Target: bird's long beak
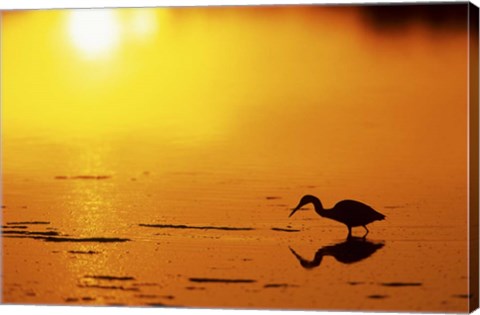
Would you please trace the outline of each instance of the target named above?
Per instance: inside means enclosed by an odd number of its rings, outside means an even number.
[[[293,209],[292,210],[292,211],[289,216],[289,217],[293,216],[293,214],[301,207],[297,207]]]

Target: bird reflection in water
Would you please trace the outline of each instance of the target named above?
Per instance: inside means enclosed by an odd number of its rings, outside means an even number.
[[[369,257],[384,246],[383,242],[374,243],[362,238],[350,238],[345,241],[334,245],[324,246],[317,250],[313,260],[308,260],[297,254],[290,246],[289,248],[294,255],[305,269],[312,269],[319,266],[324,256],[332,256],[339,262],[346,264],[356,263]]]

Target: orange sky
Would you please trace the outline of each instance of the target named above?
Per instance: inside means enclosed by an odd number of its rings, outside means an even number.
[[[285,163],[318,163],[316,157],[327,151],[342,165],[364,162],[364,168],[391,167],[395,157],[424,168],[441,165],[463,170],[466,151],[467,80],[466,31],[460,26],[432,27],[412,17],[411,22],[376,30],[360,11],[349,7],[316,7],[137,9],[95,10],[67,10],[4,12],[2,22],[2,122],[4,142],[6,146],[17,137],[45,136],[52,139],[107,136],[167,139],[181,138],[193,145],[210,142],[242,144],[235,154],[259,152],[250,158],[261,160],[263,151],[293,152],[285,157]],[[354,153],[354,159],[344,151],[346,147]],[[292,154],[305,149],[310,155]]]
[[[123,128],[151,127],[157,130],[172,127],[180,133],[210,135],[218,129],[228,129],[241,107],[247,104],[277,103],[279,107],[286,101],[317,102],[327,93],[349,93],[354,97],[368,86],[376,85],[409,84],[414,79],[417,87],[437,78],[436,72],[450,71],[463,53],[457,49],[438,56],[432,55],[430,64],[424,64],[421,53],[432,52],[428,31],[421,30],[404,40],[392,40],[384,34],[372,34],[355,11],[348,8],[327,8],[318,9],[294,8],[231,9],[227,8],[201,9],[137,9],[82,11],[61,10],[13,12],[3,12],[2,63],[2,98],[7,125],[19,132],[33,129],[82,134],[117,131]],[[443,86],[465,86],[455,76],[442,77]],[[420,68],[414,76],[402,62],[402,58],[411,58],[411,65]]]

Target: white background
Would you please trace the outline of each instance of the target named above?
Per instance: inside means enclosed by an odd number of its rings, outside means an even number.
[[[0,0],[0,9],[27,9],[58,8],[123,7],[183,6],[206,5],[238,5],[261,4],[298,4],[321,3],[359,3],[418,2],[427,3],[433,1],[417,0],[390,1],[384,0],[335,0],[305,1],[297,0],[223,0],[153,0]],[[178,309],[152,308],[100,307],[78,307],[56,306],[52,307],[40,306],[22,306],[0,305],[0,314],[32,314],[36,315],[51,314],[62,314],[75,315],[88,313],[92,315],[108,314],[121,315],[147,315],[151,314],[174,315],[205,315],[209,314],[218,315],[305,315],[311,314],[327,315],[354,315],[360,313],[348,312],[288,311],[223,310],[201,309]],[[471,0],[475,5],[480,6],[480,0]],[[379,313],[363,313],[366,314],[373,314],[384,315],[393,313]],[[459,1],[452,1],[438,0],[435,2],[461,2]],[[479,315],[480,311],[477,310],[474,314]]]

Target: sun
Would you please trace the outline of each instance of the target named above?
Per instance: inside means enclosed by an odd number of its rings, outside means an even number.
[[[69,34],[73,43],[78,49],[89,57],[96,56],[107,52],[114,48],[118,43],[119,39],[119,23],[116,16],[112,10],[104,9],[85,9],[81,10],[74,10],[69,17]]]

